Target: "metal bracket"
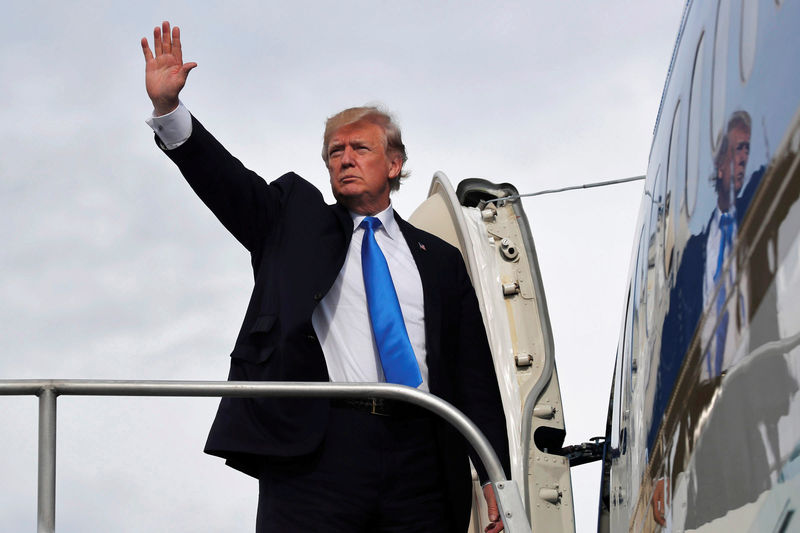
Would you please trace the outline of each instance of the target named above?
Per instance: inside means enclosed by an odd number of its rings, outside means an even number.
[[[563,447],[557,454],[567,458],[571,467],[577,466],[588,463],[600,460],[603,458],[605,447],[605,437],[593,437],[590,442]]]
[[[530,367],[533,363],[533,358],[531,354],[525,353],[522,353],[515,355],[514,360],[515,358],[515,363],[517,367]]]
[[[519,293],[520,291],[519,282],[514,282],[512,283],[506,283],[502,285],[503,295],[506,296],[511,296]]]
[[[492,483],[497,500],[499,510],[504,526],[505,531],[509,533],[529,533],[532,531],[522,501],[519,489],[514,481],[508,480]]]

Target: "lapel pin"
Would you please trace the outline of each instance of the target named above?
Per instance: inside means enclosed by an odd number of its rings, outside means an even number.
[[[418,242],[418,244],[421,250],[426,251],[427,251],[425,245],[420,242]]]

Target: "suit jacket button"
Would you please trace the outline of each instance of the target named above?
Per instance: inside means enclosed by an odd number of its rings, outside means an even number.
[[[315,301],[321,301],[322,297],[323,299],[323,294],[320,292],[316,292],[313,297]]]
[[[307,334],[307,339],[309,342],[313,342],[317,341],[317,337],[314,335],[313,334],[309,334],[308,336]]]

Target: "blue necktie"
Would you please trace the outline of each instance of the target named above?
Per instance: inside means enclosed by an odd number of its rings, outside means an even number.
[[[361,254],[363,275],[369,313],[373,331],[385,377],[387,382],[416,387],[422,383],[419,367],[408,336],[397,295],[386,260],[375,239],[374,230],[382,224],[376,217],[367,217],[359,224],[365,230],[362,242]]]
[[[721,273],[726,253],[726,248],[732,247],[732,238],[734,227],[734,219],[732,215],[726,212],[721,214],[719,224],[721,234],[720,237],[720,244],[715,273],[713,278],[715,282],[718,280]]]
[[[722,280],[717,294],[716,305],[716,310],[718,318],[718,324],[714,334],[716,338],[714,360],[710,360],[710,353],[707,361],[709,376],[714,377],[720,375],[723,363],[729,320],[729,313],[724,307],[727,296],[726,280]],[[721,234],[716,269],[713,278],[716,284],[720,279],[727,249],[731,251],[734,226],[734,217],[728,212],[721,214],[719,224]]]

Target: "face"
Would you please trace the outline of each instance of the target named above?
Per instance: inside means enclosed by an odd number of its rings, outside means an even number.
[[[728,133],[731,153],[732,174],[735,192],[738,193],[741,189],[744,181],[746,165],[749,157],[750,141],[750,131],[740,127],[736,127]]]
[[[730,201],[731,173],[732,168],[731,161],[731,150],[729,149],[724,153],[724,157],[717,170],[717,175],[718,179],[717,184],[718,205],[725,211],[727,211],[727,206]]]
[[[380,126],[363,121],[344,126],[335,131],[330,140],[327,148],[328,166],[332,190],[335,197],[342,205],[359,214],[374,215],[389,206],[390,181],[399,175],[402,164],[399,158],[386,155],[384,132]]]

